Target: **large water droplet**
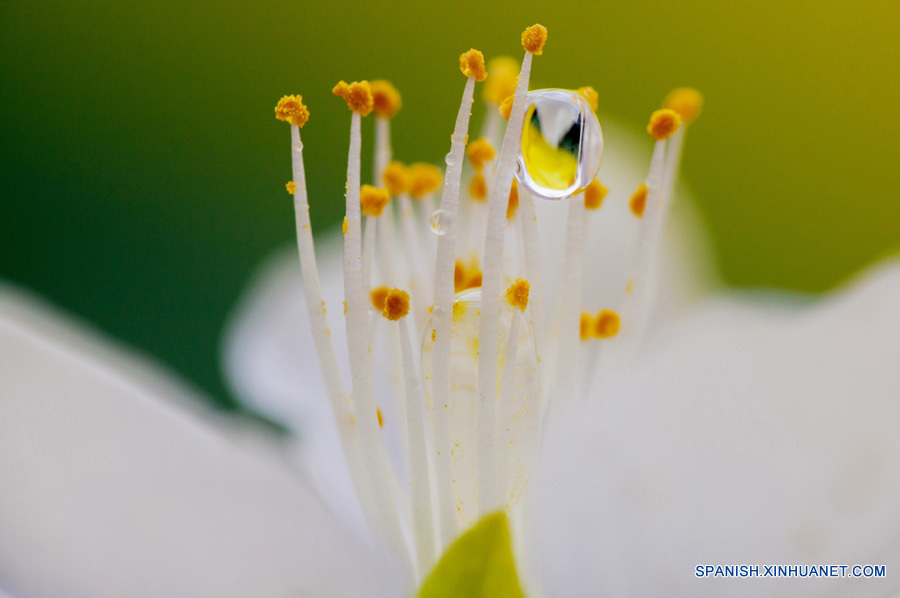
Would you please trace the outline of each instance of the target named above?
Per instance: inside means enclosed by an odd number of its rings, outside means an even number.
[[[433,232],[439,236],[443,236],[448,231],[452,218],[450,211],[439,209],[434,212],[430,218],[430,225]]]
[[[600,167],[603,151],[603,139],[599,121],[584,98],[574,91],[558,89],[532,91],[528,94],[516,175],[519,182],[533,194],[539,197],[556,200],[569,197],[583,190],[595,178]]]

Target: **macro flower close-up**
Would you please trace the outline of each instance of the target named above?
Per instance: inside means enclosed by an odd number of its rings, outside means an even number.
[[[245,596],[487,597],[676,596],[900,596],[900,433],[900,262],[892,253],[900,234],[900,211],[871,194],[830,206],[828,196],[787,198],[792,183],[762,167],[791,161],[785,173],[830,172],[839,190],[846,175],[815,161],[817,131],[772,132],[782,153],[772,161],[755,133],[768,108],[744,98],[737,111],[721,82],[738,75],[647,61],[634,93],[620,93],[592,66],[553,60],[586,53],[585,39],[530,8],[429,44],[389,18],[379,34],[392,61],[406,55],[403,34],[424,47],[434,75],[380,77],[379,44],[364,45],[353,36],[300,38],[302,68],[245,89],[231,80],[229,94],[181,106],[167,98],[132,109],[155,115],[181,110],[215,121],[216,141],[182,165],[177,159],[200,125],[159,129],[132,113],[109,134],[97,118],[70,113],[74,129],[96,126],[97,160],[114,165],[102,142],[121,149],[129,178],[93,168],[64,127],[60,139],[75,152],[57,159],[58,211],[43,230],[18,199],[8,202],[11,246],[0,265],[0,597]],[[27,198],[45,191],[21,176],[44,143],[31,131],[7,156],[6,195]],[[201,26],[189,16],[172,21],[171,45],[147,39],[148,52],[182,52],[201,63],[227,64],[178,46]],[[24,29],[71,31],[16,6],[5,8]],[[267,216],[261,205],[227,206],[240,190],[280,206]],[[229,80],[223,73],[184,71],[185,98],[204,79]],[[860,255],[839,270],[827,244],[842,242]],[[118,194],[134,196],[132,216],[114,216]],[[110,220],[83,218],[77,210],[98,201]],[[246,22],[226,21],[252,37],[262,27],[249,12]],[[110,64],[140,65],[127,43]],[[228,126],[246,113],[265,134]],[[198,184],[182,177],[208,163],[215,169]],[[151,179],[172,176],[173,201]],[[220,145],[227,138],[239,156],[265,155],[244,164]],[[253,71],[252,50],[228,64]],[[755,67],[778,88],[779,68]],[[30,93],[3,91],[13,108]],[[326,23],[335,9],[310,5]],[[77,63],[83,75],[105,58]],[[210,210],[177,207],[195,198]],[[532,14],[542,23],[512,26]]]

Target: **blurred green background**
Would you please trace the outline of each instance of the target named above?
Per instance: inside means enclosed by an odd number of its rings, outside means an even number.
[[[404,93],[404,108],[394,121],[395,154],[401,159],[439,162],[446,151],[463,80],[457,69],[457,54],[473,46],[491,56],[520,53],[519,32],[537,21],[550,29],[550,40],[535,69],[531,87],[594,85],[600,93],[601,110],[639,129],[670,87],[692,84],[706,93],[707,110],[691,131],[684,169],[710,227],[726,282],[815,291],[826,289],[900,243],[900,208],[892,186],[898,163],[900,76],[900,4],[896,0],[724,2],[720,0],[675,1],[660,5],[645,0],[465,3],[457,2],[342,4],[326,0],[230,2],[204,0],[133,3],[108,0],[45,2],[0,0],[0,179],[2,183],[0,277],[29,288],[166,363],[226,405],[231,403],[218,367],[221,326],[255,266],[275,248],[294,238],[292,205],[283,185],[290,177],[288,127],[273,118],[273,104],[283,93],[302,93],[313,114],[303,133],[314,223],[319,227],[340,219],[349,117],[343,103],[328,93],[337,79],[388,78]]]

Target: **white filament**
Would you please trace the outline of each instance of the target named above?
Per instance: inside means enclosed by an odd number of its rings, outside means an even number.
[[[459,523],[453,498],[451,447],[450,439],[449,406],[451,402],[450,369],[452,307],[454,298],[454,270],[457,232],[454,220],[458,210],[462,166],[474,91],[474,77],[468,77],[451,140],[451,149],[447,156],[447,165],[440,208],[449,216],[444,234],[438,237],[435,264],[434,295],[435,304],[432,319],[435,335],[432,379],[433,397],[432,404],[435,438],[436,486],[440,525],[440,546],[445,547],[455,538],[459,528]]]
[[[507,126],[498,162],[497,174],[489,198],[486,236],[483,255],[482,310],[479,333],[480,345],[478,365],[478,470],[479,506],[482,512],[499,506],[500,500],[494,481],[498,476],[495,460],[491,458],[496,440],[497,363],[499,343],[499,318],[504,238],[504,230],[508,201],[522,128],[518,126]],[[519,123],[523,121],[532,60],[532,54],[526,51],[519,75],[509,123]]]

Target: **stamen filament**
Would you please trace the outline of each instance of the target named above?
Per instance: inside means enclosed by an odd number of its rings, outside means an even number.
[[[579,369],[581,354],[580,321],[583,290],[584,248],[584,241],[586,225],[586,215],[584,193],[580,193],[568,200],[564,280],[558,296],[560,307],[558,312],[560,329],[554,359],[554,377],[555,383],[545,388],[545,392],[554,394],[552,403],[556,409],[563,408],[572,398],[576,389],[575,383]]]
[[[535,337],[536,353],[539,375],[544,369],[542,364],[543,350],[546,346],[547,338],[544,302],[545,298],[542,282],[542,270],[539,237],[537,229],[537,218],[535,210],[534,199],[530,192],[522,186],[519,190],[519,208],[521,212],[519,219],[519,231],[522,238],[522,242],[525,266],[525,275],[529,281],[531,288],[528,311]],[[543,377],[538,376],[541,382]]]
[[[457,231],[454,221],[458,210],[463,158],[473,100],[475,76],[468,76],[451,141],[451,148],[446,159],[447,166],[441,200],[441,208],[447,216],[446,228],[443,235],[438,237],[435,264],[434,297],[435,304],[432,316],[432,326],[434,330],[433,389],[434,396],[432,403],[435,439],[436,486],[440,526],[440,547],[446,547],[456,537],[460,525],[454,502],[454,490],[452,482],[452,469],[449,406],[451,402],[450,371],[451,338],[451,324],[454,295],[454,273]]]
[[[499,346],[499,326],[501,283],[503,259],[504,233],[508,201],[522,129],[516,126],[507,126],[498,162],[497,174],[490,196],[483,259],[482,308],[479,331],[480,346],[478,362],[478,472],[479,504],[480,512],[485,512],[499,506],[500,498],[493,482],[496,478],[495,461],[491,456],[496,440],[496,405],[498,386],[497,362]],[[510,122],[517,123],[523,120],[525,112],[525,97],[527,93],[533,55],[526,50],[521,68],[514,98]]]
[[[422,406],[423,400],[422,389],[412,351],[407,317],[399,318],[399,335],[405,383],[406,407],[406,414],[409,444],[408,458],[412,508],[413,535],[416,553],[417,575],[418,584],[430,570],[436,560],[437,554],[434,515],[432,511],[431,484],[429,473],[429,458],[431,454],[432,442]]]
[[[347,232],[344,239],[344,279],[346,311],[346,327],[353,393],[358,406],[357,417],[360,439],[370,464],[371,488],[378,512],[370,523],[385,541],[410,574],[413,570],[411,556],[403,535],[398,506],[405,496],[397,492],[399,485],[381,436],[374,393],[367,306],[368,294],[363,292],[361,253],[360,161],[361,145],[361,115],[357,111],[352,112],[346,201]]]

